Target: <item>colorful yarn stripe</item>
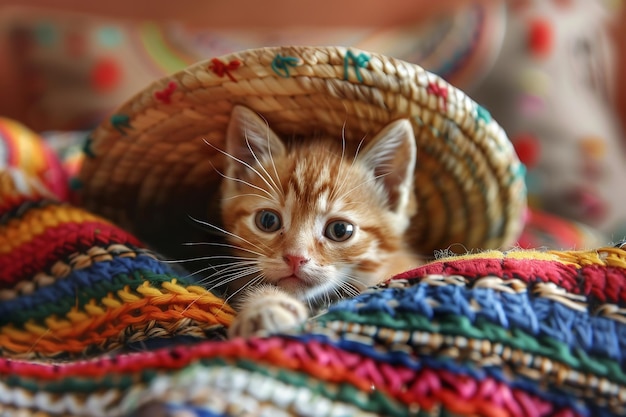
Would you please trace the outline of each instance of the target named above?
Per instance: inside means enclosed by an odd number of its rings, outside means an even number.
[[[415,273],[426,274],[461,275],[466,278],[492,276],[506,278],[515,278],[528,282],[539,280],[553,283],[573,293],[592,297],[592,300],[602,302],[626,303],[626,277],[624,273],[626,261],[620,248],[606,247],[593,251],[513,251],[507,252],[491,251],[486,253],[439,259],[421,268]],[[400,278],[412,277],[413,272],[408,272],[397,277]]]
[[[73,206],[39,198],[3,199],[17,187],[0,190],[0,197],[7,208],[0,217],[0,354],[5,357],[38,358],[77,358],[129,348],[134,345],[181,337],[200,339],[224,337],[222,328],[232,320],[233,311],[224,301],[203,288],[194,286],[173,274],[169,267],[156,259],[155,255],[143,248],[137,239],[102,219]]]
[[[61,259],[57,259],[47,272],[40,271],[33,276],[32,280],[20,280],[14,287],[8,288],[0,289],[0,300],[11,300],[21,296],[26,296],[32,294],[39,289],[59,283],[59,278],[64,278],[71,274],[72,272],[98,265],[99,262],[110,261],[118,257],[125,258],[134,258],[138,256],[146,256],[154,259],[154,255],[146,249],[138,248],[117,243],[112,243],[105,247],[95,246],[89,248],[83,252],[75,252],[65,256],[65,260]],[[69,280],[64,280],[58,285],[68,285],[63,283]],[[67,250],[70,245],[64,245]],[[164,267],[159,265],[160,269]]]
[[[227,325],[232,318],[232,310],[221,300],[202,288],[192,286],[184,287],[179,285],[176,279],[148,275],[143,281],[142,277],[147,273],[137,272],[134,278],[136,288],[119,283],[120,289],[100,293],[107,295],[97,300],[84,295],[76,300],[80,308],[63,300],[56,300],[60,307],[56,309],[49,305],[11,305],[3,310],[0,332],[0,351],[5,356],[71,356],[89,352],[94,349],[105,351],[131,340],[132,333],[145,332],[145,328],[157,326],[176,328],[183,322],[197,322],[195,325],[207,330],[219,325]],[[27,308],[28,314],[6,310],[10,308]]]
[[[95,263],[92,267],[71,272],[68,276],[58,280],[31,293],[9,300],[4,301],[0,306],[0,324],[7,322],[7,318],[11,318],[11,322],[21,324],[20,316],[39,319],[43,319],[50,314],[66,314],[75,306],[77,301],[82,304],[92,298],[121,291],[127,288],[134,290],[139,286],[145,283],[162,281],[165,274],[169,271],[158,261],[148,256],[143,255],[135,258],[115,258],[111,261]],[[159,273],[154,281],[149,278]],[[165,276],[164,280],[171,280],[170,277]],[[76,288],[82,288],[78,294]]]
[[[103,375],[117,375],[118,384],[134,375],[132,385],[138,389],[132,393],[135,400],[166,399],[168,393],[175,399],[177,392],[186,392],[185,397],[194,399],[187,389],[194,386],[205,388],[209,393],[224,389],[237,394],[243,391],[261,397],[274,395],[274,404],[282,404],[281,409],[290,410],[288,406],[297,407],[289,399],[289,392],[301,388],[311,389],[315,397],[355,405],[361,410],[379,415],[406,415],[409,409],[431,411],[446,403],[446,412],[461,415],[544,415],[558,411],[563,415],[579,415],[566,407],[555,408],[552,404],[488,377],[478,379],[441,369],[433,369],[426,366],[417,371],[400,365],[385,364],[362,355],[345,352],[333,346],[312,341],[306,342],[281,338],[271,338],[246,342],[206,343],[195,346],[192,352],[180,349],[157,351],[148,357],[137,355],[126,356],[123,365],[115,362],[91,361],[75,365],[64,365],[52,367],[26,365],[19,362],[0,363],[0,372],[21,375],[24,379],[12,378],[12,387],[29,388],[35,377],[40,381],[48,373],[46,391],[55,394],[87,392],[100,392],[116,386],[116,381],[103,379]],[[95,415],[106,414],[93,409]],[[238,394],[230,401],[237,401]],[[219,379],[216,374],[225,375]],[[319,400],[312,407],[319,406]]]
[[[40,234],[19,246],[14,247],[10,252],[0,253],[0,269],[2,273],[0,283],[0,287],[11,285],[28,278],[40,271],[45,271],[60,259],[70,255],[76,251],[88,248],[88,244],[99,245],[116,242],[133,245],[138,244],[137,240],[126,233],[94,218],[76,222],[73,221],[43,230]]]
[[[7,188],[0,188],[0,201],[4,209],[0,224],[0,290],[21,283],[37,274],[50,269],[54,264],[78,251],[90,248],[95,245],[106,245],[114,243],[128,244],[138,247],[142,246],[137,239],[99,217],[63,203],[54,202],[35,195],[31,197],[25,195],[21,198],[13,198],[13,193],[17,193],[17,188],[8,185],[15,184],[15,179],[0,171],[0,178],[7,180]]]
[[[399,281],[391,284],[397,287],[364,294],[359,298],[341,302],[319,321],[332,320],[334,310],[343,314],[352,314],[359,323],[363,320],[358,318],[365,313],[370,313],[374,307],[367,302],[372,298],[377,309],[385,312],[386,326],[399,329],[404,325],[413,328],[433,330],[431,320],[444,315],[452,317],[455,322],[452,333],[471,336],[471,332],[458,328],[460,318],[469,325],[477,323],[485,324],[490,323],[504,329],[520,330],[531,335],[539,341],[546,337],[565,344],[569,349],[589,354],[594,353],[622,362],[626,359],[623,355],[626,350],[626,339],[605,339],[607,331],[626,336],[626,321],[620,321],[620,315],[608,316],[615,309],[608,307],[594,306],[596,313],[590,314],[587,303],[559,289],[540,283],[527,287],[520,280],[506,281],[496,277],[486,277],[472,281],[473,287],[467,287],[457,280],[453,284],[433,276],[428,282],[406,288],[401,286],[403,282]],[[381,324],[372,317],[367,316],[374,326]]]
[[[626,401],[626,377],[620,367],[621,360],[609,360],[601,350],[586,353],[555,338],[554,334],[546,335],[541,328],[536,334],[528,333],[514,325],[505,325],[499,320],[491,323],[485,318],[470,319],[473,309],[485,310],[475,303],[482,297],[476,296],[460,311],[451,312],[447,307],[452,303],[443,304],[449,293],[449,286],[434,286],[424,290],[424,283],[405,289],[418,297],[385,297],[381,300],[377,293],[372,293],[375,304],[366,299],[358,299],[359,308],[342,303],[315,323],[323,327],[309,329],[323,340],[327,339],[328,331],[341,334],[348,339],[339,342],[340,347],[360,352],[387,362],[402,363],[412,368],[450,366],[450,360],[460,361],[464,358],[474,358],[468,365],[456,363],[449,369],[479,377],[487,375],[555,402],[572,402],[571,398],[604,399],[608,401],[619,398],[621,405]],[[424,303],[441,307],[426,315],[421,308]],[[502,375],[502,366],[511,369],[518,378]],[[563,315],[564,304],[560,311],[553,303],[557,317]],[[424,296],[425,303],[419,302],[420,294]],[[596,346],[607,341],[603,338]],[[443,360],[443,364],[432,363]],[[471,296],[472,289],[466,295]]]

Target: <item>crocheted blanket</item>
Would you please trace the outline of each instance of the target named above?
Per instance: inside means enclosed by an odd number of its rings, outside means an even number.
[[[246,340],[225,340],[224,331],[233,318],[233,310],[218,297],[178,275],[133,237],[105,220],[69,204],[50,200],[42,190],[14,170],[0,173],[0,416],[173,416],[272,415],[343,416],[374,415],[397,416],[605,416],[626,414],[626,379],[623,353],[626,346],[626,248],[610,247],[578,252],[536,251],[489,252],[443,258],[402,275],[353,299],[344,300],[293,332]]]

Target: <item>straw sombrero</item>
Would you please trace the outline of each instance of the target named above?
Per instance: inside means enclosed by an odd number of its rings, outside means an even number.
[[[203,61],[154,83],[130,99],[95,130],[85,144],[86,157],[79,178],[81,185],[78,196],[84,206],[116,222],[165,253],[180,249],[181,243],[196,239],[202,231],[194,225],[189,216],[219,223],[219,170],[222,165],[222,155],[206,143],[221,149],[233,105],[242,104],[260,113],[274,130],[286,137],[314,137],[321,132],[340,138],[345,124],[345,137],[352,141],[371,138],[385,125],[394,119],[407,118],[413,123],[418,151],[415,188],[419,209],[409,232],[414,247],[427,256],[440,249],[502,248],[514,243],[521,229],[525,202],[523,168],[504,132],[485,109],[437,76],[416,65],[374,53],[340,47],[279,47],[249,50]]]

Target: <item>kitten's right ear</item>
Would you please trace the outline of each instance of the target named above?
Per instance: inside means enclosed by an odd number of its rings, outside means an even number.
[[[233,108],[226,135],[226,152],[232,157],[228,158],[227,165],[235,170],[229,173],[230,176],[240,177],[240,170],[247,172],[250,170],[244,164],[252,166],[259,162],[278,156],[285,154],[286,150],[285,146],[278,136],[271,130],[267,122],[255,112],[244,106],[238,105]]]
[[[369,168],[387,195],[389,205],[394,212],[405,213],[412,207],[413,195],[413,184],[416,161],[416,148],[414,131],[408,119],[399,119],[385,126],[365,148],[361,154],[357,157],[365,166]]]

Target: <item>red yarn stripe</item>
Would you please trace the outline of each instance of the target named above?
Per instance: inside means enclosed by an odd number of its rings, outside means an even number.
[[[13,286],[18,281],[32,277],[36,273],[44,270],[59,260],[65,260],[67,256],[80,250],[84,250],[97,245],[104,245],[112,243],[128,244],[141,247],[141,243],[133,236],[114,226],[103,222],[92,221],[78,223],[70,222],[46,229],[43,233],[36,236],[31,240],[19,246],[9,253],[0,255],[0,288]]]
[[[2,215],[16,209],[22,205],[27,202],[34,202],[46,199],[44,198],[35,198],[31,196],[26,196],[21,194],[11,195],[0,195],[0,215]]]
[[[569,265],[559,261],[536,260],[530,259],[516,259],[476,258],[463,260],[435,262],[397,276],[397,279],[408,279],[422,277],[429,274],[458,275],[471,279],[492,275],[506,279],[516,278],[530,284],[538,281],[555,283],[572,293],[591,297],[595,300],[603,302],[620,303],[626,302],[626,276],[623,269],[617,267],[597,265],[587,265],[583,266]]]

